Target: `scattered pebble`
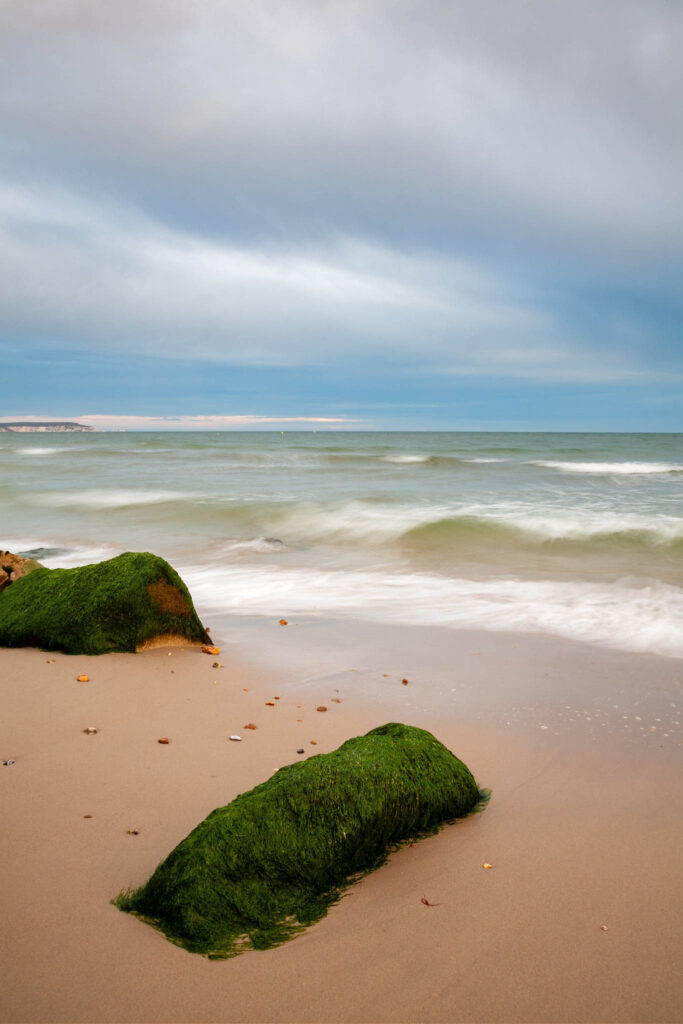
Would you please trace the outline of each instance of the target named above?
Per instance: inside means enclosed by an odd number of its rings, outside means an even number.
[[[216,656],[220,654],[220,649],[215,646],[205,646],[201,649],[203,653]]]
[[[86,819],[90,819],[94,816],[91,814],[86,814],[82,816]]]
[[[298,753],[296,754],[301,754],[305,753],[304,748],[298,748],[296,752]]]
[[[601,926],[601,931],[605,932],[608,931],[608,926],[604,924],[602,925]]]
[[[5,766],[10,766],[14,764],[16,760],[12,759],[3,759],[2,761],[2,765]]]
[[[82,682],[88,682],[89,680],[89,676],[85,674],[82,674],[77,677],[77,681]]]
[[[407,686],[409,681],[408,680],[407,678],[402,678],[401,683],[402,681],[402,685]]]
[[[215,669],[221,668],[223,667],[221,663],[219,662],[214,662],[212,666]]]
[[[134,829],[128,829],[125,834],[132,835],[138,835],[140,834],[140,830]]]
[[[250,730],[255,730],[257,727],[255,723],[249,723],[245,725],[244,724],[244,728]]]
[[[163,738],[159,738],[157,742],[161,744],[165,745],[170,743],[170,739],[166,737],[161,737]]]
[[[264,703],[267,706],[275,706],[275,705],[274,701],[268,701]]]
[[[311,745],[317,745],[317,741],[313,740],[310,741]]]
[[[485,863],[482,864],[482,868],[485,869],[492,869],[493,867],[494,866],[490,863],[485,862]]]
[[[325,712],[327,711],[327,707],[323,705],[321,705],[316,708],[316,710],[319,712]]]
[[[342,699],[338,698],[331,698],[331,701],[337,703],[342,703]]]
[[[236,742],[240,742],[242,741],[242,737],[236,734],[232,735],[230,735],[229,739]]]
[[[283,618],[279,620],[279,625],[282,626],[286,626],[288,625],[288,621],[285,619]]]
[[[83,731],[84,733],[90,735],[98,733],[96,732],[98,731],[96,727],[86,727]]]

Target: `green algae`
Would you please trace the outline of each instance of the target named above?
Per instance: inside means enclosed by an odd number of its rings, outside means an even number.
[[[263,949],[278,945],[325,915],[345,887],[383,863],[391,849],[402,842],[436,832],[441,825],[473,810],[481,797],[470,770],[428,731],[392,722],[346,742],[338,750],[283,767],[267,781],[210,814],[169,855],[140,890],[122,892],[113,902],[122,910],[136,914],[188,950],[220,960],[250,948]]]
[[[71,654],[99,654],[109,652],[131,652],[159,635],[172,634],[190,641],[211,642],[197,615],[187,588],[175,570],[164,559],[149,553],[128,552],[106,561],[72,569],[36,568],[4,589],[0,595],[0,646],[12,647],[35,646],[48,650],[59,650]]]

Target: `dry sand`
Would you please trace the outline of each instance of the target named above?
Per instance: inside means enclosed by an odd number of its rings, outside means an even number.
[[[217,963],[189,954],[108,902],[122,888],[143,883],[158,863],[206,814],[296,758],[299,745],[311,754],[333,749],[346,738],[400,716],[406,689],[395,679],[396,701],[365,702],[342,688],[279,692],[273,681],[221,654],[222,669],[213,669],[211,656],[179,649],[92,658],[0,649],[0,756],[16,762],[2,767],[2,1020],[91,1022],[556,1021],[680,1021],[683,1007],[681,977],[681,774],[676,748],[652,738],[640,743],[617,732],[596,740],[587,728],[553,732],[413,711],[401,719],[430,729],[471,767],[480,784],[494,790],[488,809],[392,856],[388,864],[362,881],[321,921],[295,940],[276,949]],[[618,675],[647,664],[651,682],[658,671],[664,694],[682,674],[680,662],[610,654],[600,670]],[[566,672],[565,694],[572,690],[572,650],[528,639],[529,658],[550,657]],[[501,653],[478,671],[491,688],[509,667]],[[241,744],[228,741],[231,732],[244,736]],[[322,699],[329,711],[314,711]]]

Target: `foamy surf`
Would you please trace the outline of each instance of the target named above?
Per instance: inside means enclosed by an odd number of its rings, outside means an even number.
[[[103,489],[80,489],[72,492],[54,492],[33,494],[32,499],[35,504],[50,507],[78,507],[94,509],[112,509],[130,506],[154,504],[186,500],[188,496],[185,492],[158,490]]]
[[[479,629],[498,632],[544,633],[633,652],[646,652],[672,657],[683,658],[683,590],[660,582],[644,586],[582,582],[499,580],[478,581],[413,573],[266,568],[217,567],[210,569],[185,568],[182,573],[199,607],[217,614],[272,617],[304,615],[357,618],[382,623]]]
[[[683,465],[653,462],[580,462],[545,460],[535,460],[530,464],[542,467],[556,469],[563,472],[605,475],[627,475],[670,474],[683,473]]]

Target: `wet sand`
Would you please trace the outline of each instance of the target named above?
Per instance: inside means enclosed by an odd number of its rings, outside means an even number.
[[[271,674],[240,663],[224,647],[218,659],[190,650],[154,650],[133,656],[72,657],[35,651],[0,650],[0,756],[16,762],[0,768],[2,795],[2,1021],[94,1022],[679,1021],[683,1015],[683,986],[680,973],[683,803],[679,753],[670,737],[607,730],[596,736],[589,723],[543,729],[538,720],[478,716],[474,699],[447,714],[415,699],[416,679],[404,688],[393,668],[372,699],[360,699],[357,682],[344,686],[343,676],[281,691]],[[389,863],[354,886],[325,919],[285,946],[217,963],[189,954],[108,902],[120,889],[141,884],[170,851],[205,815],[299,756],[332,750],[348,737],[397,718],[430,729],[470,766],[480,784],[494,791],[487,809],[391,856]],[[683,675],[682,662],[603,652],[527,637],[515,662],[498,640],[478,636],[477,685],[493,692],[527,661],[552,672],[559,705],[567,705],[592,665],[608,689],[639,675],[664,705]]]

